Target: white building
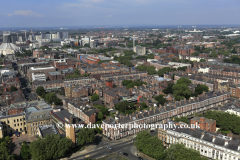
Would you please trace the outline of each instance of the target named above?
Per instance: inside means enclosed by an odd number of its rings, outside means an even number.
[[[45,73],[32,73],[32,81],[36,81],[34,80],[39,81],[46,81],[46,78]]]
[[[159,138],[166,142],[165,143],[170,145],[179,143],[185,145],[185,147],[199,151],[202,156],[212,159],[227,160],[239,160],[240,158],[240,142],[238,141],[233,141],[231,137],[224,136],[198,129],[180,128],[181,127],[178,128],[173,130],[171,129],[167,130],[163,130],[159,129]],[[162,134],[166,136],[162,136],[162,135]]]
[[[207,67],[202,67],[204,68],[199,67],[198,70],[198,72],[203,73],[209,73],[209,69],[211,68]]]
[[[177,68],[176,69],[180,67],[184,67],[191,68],[191,64],[182,63],[174,62],[169,62],[169,65],[173,67],[173,68]]]

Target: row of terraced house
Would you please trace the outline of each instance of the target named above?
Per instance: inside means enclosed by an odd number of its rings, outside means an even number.
[[[140,111],[133,113],[129,115],[124,115],[120,114],[116,115],[115,119],[111,117],[107,118],[106,120],[102,122],[104,126],[103,131],[103,135],[113,139],[117,139],[125,137],[129,135],[135,134],[146,129],[144,128],[113,128],[108,125],[129,124],[133,124],[131,125],[138,124],[161,124],[167,121],[172,117],[178,116],[176,117],[187,116],[196,113],[202,112],[213,108],[222,104],[228,103],[230,99],[230,93],[222,91],[211,91],[189,100],[173,101],[168,103],[163,106],[159,105],[161,106],[155,108],[151,108],[148,110]]]

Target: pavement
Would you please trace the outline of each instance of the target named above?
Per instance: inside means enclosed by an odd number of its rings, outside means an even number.
[[[11,152],[11,153],[15,154],[20,155],[20,150],[21,146],[18,144],[24,142],[24,141],[28,142],[31,142],[38,139],[35,137],[30,137],[26,134],[22,134],[22,135],[19,136],[21,137],[14,136],[16,135],[9,137],[12,139]]]

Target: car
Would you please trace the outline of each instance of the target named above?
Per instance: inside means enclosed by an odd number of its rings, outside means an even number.
[[[20,147],[21,145],[21,143],[17,143],[19,144]]]
[[[128,153],[124,152],[123,155],[128,156]]]
[[[139,160],[143,160],[143,158],[142,157],[138,157]]]
[[[113,148],[111,146],[107,146],[107,148],[111,150]]]
[[[154,130],[150,130],[150,132],[154,132]]]

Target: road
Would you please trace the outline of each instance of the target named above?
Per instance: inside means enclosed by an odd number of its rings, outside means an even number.
[[[138,158],[134,150],[134,137],[128,137],[130,138],[125,138],[121,140],[112,141],[104,140],[100,138],[99,137],[98,142],[95,144],[97,148],[90,151],[87,153],[81,154],[81,155],[70,158],[69,158],[70,160],[85,159],[89,158],[93,159],[97,159],[108,156],[109,154],[114,153],[121,155],[126,159],[134,160],[138,160]],[[157,130],[150,132],[151,136],[156,136],[157,134]],[[112,147],[112,151],[108,149],[107,150],[107,146],[111,146]],[[128,156],[124,156],[123,154],[124,152],[128,154]]]
[[[85,154],[80,155],[73,158],[69,158],[69,160],[73,160],[84,159],[88,158],[95,159],[107,156],[111,153],[122,154],[124,152],[128,153],[128,156],[123,156],[127,159],[136,160],[138,160],[138,157],[132,154],[130,150],[131,150],[131,148],[134,144],[135,143],[131,140],[129,140],[129,141],[116,144],[112,145],[111,144],[112,150],[112,151],[107,149],[107,145],[108,146],[110,145],[108,144],[104,146],[89,152]]]

